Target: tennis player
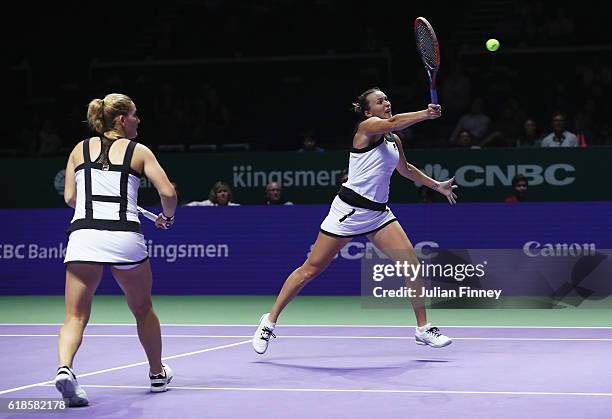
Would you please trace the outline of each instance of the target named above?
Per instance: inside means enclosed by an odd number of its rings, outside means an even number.
[[[147,356],[150,368],[149,373],[152,393],[165,391],[172,378],[172,370],[161,362],[162,343],[159,321],[153,309],[151,300],[152,274],[146,245],[140,226],[137,210],[138,189],[143,175],[151,181],[159,193],[163,209],[155,223],[158,228],[167,229],[173,224],[177,200],[175,190],[152,152],[145,146],[134,141],[140,121],[136,113],[136,107],[130,98],[122,94],[109,94],[103,99],[94,99],[89,104],[87,114],[88,124],[99,136],[86,139],[76,145],[69,156],[66,168],[64,197],[67,204],[75,210],[68,232],[69,238],[65,256],[66,274],[65,297],[66,315],[58,340],[59,362],[55,384],[69,406],[82,406],[88,404],[87,394],[78,384],[73,368],[73,360],[82,340],[84,330],[89,320],[93,296],[102,277],[104,265],[109,265],[116,280],[126,296],[128,306],[136,318],[138,334]]]
[[[306,261],[287,278],[270,312],[261,316],[259,325],[253,336],[252,344],[255,351],[261,354],[265,353],[280,313],[305,285],[323,272],[338,252],[356,236],[366,235],[371,242],[392,260],[414,264],[419,263],[412,245],[403,229],[387,205],[391,175],[396,170],[403,176],[413,181],[418,182],[444,195],[452,205],[456,202],[454,179],[441,182],[435,181],[406,161],[400,138],[393,133],[425,120],[441,117],[441,106],[432,104],[422,111],[393,115],[390,102],[385,94],[379,88],[371,88],[360,95],[353,109],[363,117],[354,136],[349,162],[348,178],[333,201],[328,215],[321,224],[320,232]],[[441,333],[439,329],[427,323],[426,309],[422,298],[412,298],[411,302],[416,316],[415,340],[417,344],[439,348],[451,344],[451,339]]]

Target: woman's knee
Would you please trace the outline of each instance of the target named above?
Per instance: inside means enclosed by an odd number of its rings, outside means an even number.
[[[301,284],[305,285],[306,284],[315,278],[323,272],[325,268],[321,266],[306,262],[300,268],[300,280]]]
[[[138,318],[147,316],[152,309],[152,302],[150,298],[148,299],[144,299],[136,302],[132,302],[128,303],[129,308],[135,317]]]
[[[65,323],[77,323],[83,326],[86,326],[89,320],[90,316],[90,311],[86,311],[72,310],[66,310]]]

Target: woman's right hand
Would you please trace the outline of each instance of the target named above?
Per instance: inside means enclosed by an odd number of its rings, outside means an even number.
[[[174,216],[172,217],[167,217],[162,213],[160,213],[157,218],[155,222],[155,226],[158,228],[163,229],[169,229],[174,223]]]

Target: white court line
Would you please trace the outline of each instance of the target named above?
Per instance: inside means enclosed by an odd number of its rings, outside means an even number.
[[[174,390],[198,390],[221,391],[257,391],[300,392],[322,392],[345,393],[386,393],[415,394],[452,394],[475,395],[516,395],[539,396],[597,396],[612,397],[612,393],[574,392],[535,392],[513,391],[484,391],[450,390],[404,390],[382,389],[336,389],[314,388],[265,388],[243,387],[197,387],[169,386],[168,388]],[[95,385],[81,384],[82,387],[103,388],[138,389],[148,389],[148,386],[127,386]]]
[[[473,340],[496,341],[612,341],[612,338],[541,338],[499,337],[452,337],[453,340]],[[280,335],[276,338],[285,339],[367,339],[392,340],[395,339],[414,340],[414,336],[351,336],[329,335]],[[162,338],[252,338],[252,335],[166,335],[162,334]],[[138,338],[137,334],[85,334],[84,337],[132,338]],[[0,334],[0,337],[56,337],[59,335],[53,334]]]
[[[162,360],[167,360],[179,358],[226,348],[237,346],[251,342],[250,338],[249,340],[234,343],[201,350],[185,353],[164,357],[162,357]],[[77,375],[80,378],[115,371],[148,364],[146,361],[106,369]],[[55,382],[51,380],[13,388],[0,391],[0,395],[9,393],[29,388],[50,384]]]
[[[612,329],[612,326],[527,326],[505,325],[443,325],[437,327],[444,328],[473,328],[510,329]],[[311,324],[279,324],[277,328],[288,327],[305,327],[328,328],[414,328],[414,325],[337,325],[327,324],[323,325]],[[162,327],[257,327],[257,324],[161,324]],[[62,323],[0,323],[0,326],[62,326]],[[129,326],[136,327],[136,323],[91,323],[87,326]]]

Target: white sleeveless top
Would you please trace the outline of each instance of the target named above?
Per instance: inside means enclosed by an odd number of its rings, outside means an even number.
[[[399,161],[399,151],[393,136],[389,134],[367,147],[362,149],[351,148],[348,173],[348,179],[342,186],[350,189],[362,196],[372,201],[379,203],[387,203],[389,194],[390,179]]]
[[[81,229],[141,232],[137,209],[138,189],[140,185],[140,174],[131,169],[130,165],[136,143],[130,140],[122,164],[114,164],[98,162],[92,162],[90,158],[89,143],[90,139],[86,139],[83,143],[84,163],[75,168],[75,175],[77,192],[75,210],[68,233]]]

